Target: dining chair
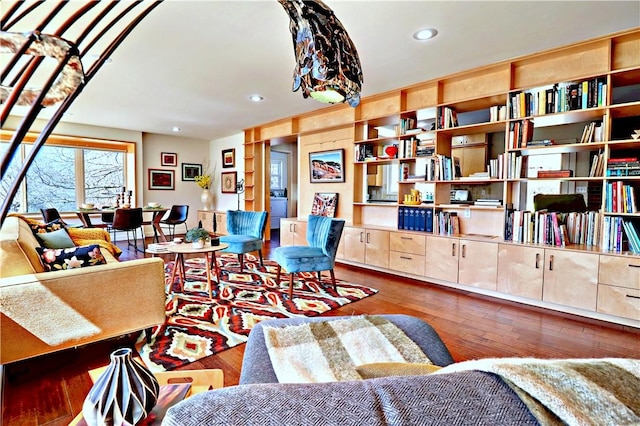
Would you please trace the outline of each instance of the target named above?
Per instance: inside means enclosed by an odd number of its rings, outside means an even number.
[[[142,212],[142,208],[118,208],[115,212],[111,229],[113,233],[113,240],[115,243],[117,231],[126,231],[128,246],[133,246],[135,250],[144,253],[144,232],[142,229],[143,217]],[[137,243],[137,231],[139,227],[141,229],[142,237],[142,250],[139,249]],[[133,245],[131,242],[129,232],[133,232]]]
[[[290,274],[289,287],[289,299],[292,298],[294,279],[294,275],[300,272],[317,272],[319,281],[321,278],[321,271],[329,270],[333,287],[336,291],[336,284],[334,271],[335,259],[345,220],[322,216],[310,215],[308,219],[306,235],[308,246],[284,246],[278,247],[273,251],[274,259],[278,264],[276,282],[280,283],[280,275],[283,268]]]
[[[43,219],[45,223],[49,223],[56,220],[68,227],[82,227],[82,224],[70,224],[64,221],[61,216],[57,208],[44,208],[40,209]]]
[[[170,238],[173,239],[175,235],[175,229],[176,225],[183,224],[185,225],[185,234],[188,230],[186,222],[188,217],[189,205],[172,205],[167,217],[162,219],[160,222],[161,225],[167,225],[169,232]]]
[[[268,213],[264,211],[255,212],[251,211],[229,210],[227,213],[227,231],[228,235],[220,237],[220,242],[229,244],[228,248],[223,251],[238,254],[241,271],[244,267],[244,253],[256,251],[258,252],[261,266],[264,266],[262,252],[263,240],[267,221]]]

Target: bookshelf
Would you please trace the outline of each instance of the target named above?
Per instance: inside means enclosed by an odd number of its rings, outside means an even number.
[[[337,258],[346,263],[406,275],[419,279],[640,328],[640,255],[628,241],[627,230],[640,231],[640,178],[635,171],[612,174],[612,170],[636,170],[636,157],[640,157],[640,141],[631,137],[640,124],[640,28],[635,29],[466,71],[364,98],[356,109],[335,106],[291,118],[291,132],[274,136],[297,134],[301,160],[311,151],[344,148],[347,166],[345,183],[322,186],[300,183],[298,218],[307,217],[307,194],[323,190],[340,193],[339,217],[346,219],[350,231],[343,237],[352,247]],[[565,227],[578,222],[585,232],[567,229],[563,245],[534,239],[536,216],[531,204],[533,193],[583,193],[587,207],[584,217],[562,217]],[[380,166],[395,168],[398,177],[396,202],[369,202],[367,186],[374,181],[370,171]],[[373,254],[374,246],[362,246],[355,257],[351,252],[362,235],[374,235],[383,249],[367,260],[367,249]],[[405,223],[405,210],[432,218],[431,226],[412,229]],[[406,235],[424,242],[405,252],[398,246],[389,250],[388,242]],[[271,123],[250,132],[248,144],[269,143]],[[515,213],[528,224],[515,241],[507,225]],[[470,193],[471,203],[452,203],[452,194],[459,190]],[[418,190],[423,202],[417,206],[403,204],[406,196]],[[471,171],[456,170],[454,156],[462,163],[476,161]],[[617,199],[625,193],[624,209],[610,207],[614,191]],[[497,205],[473,205],[477,199],[499,200]],[[599,271],[604,269],[621,276],[620,280],[605,278]],[[419,259],[425,266],[410,267],[405,258]],[[427,176],[428,162],[442,173]],[[473,271],[488,271],[486,276],[474,280]],[[583,268],[579,280],[568,273]],[[299,176],[307,176],[303,160]],[[389,154],[388,147],[396,145],[397,153]],[[613,163],[627,163],[615,169]]]

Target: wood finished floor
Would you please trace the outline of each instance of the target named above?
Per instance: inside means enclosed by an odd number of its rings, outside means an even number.
[[[640,330],[600,322],[509,302],[380,273],[362,270],[354,267],[337,265],[336,278],[371,286],[379,290],[379,294],[332,311],[330,315],[344,315],[398,313],[416,316],[428,322],[437,330],[456,361],[488,357],[529,357],[550,358],[581,357],[625,357],[640,358]],[[109,354],[118,347],[131,346],[135,335],[118,338],[5,366],[2,393],[2,415],[0,425],[45,425],[50,426],[67,425],[81,410],[84,399],[92,384],[87,371],[108,363]],[[225,375],[225,387],[238,383],[245,345],[240,345],[184,367],[182,369],[222,368]],[[140,258],[144,255],[126,250],[126,243],[121,260]],[[276,245],[266,248],[266,256]]]

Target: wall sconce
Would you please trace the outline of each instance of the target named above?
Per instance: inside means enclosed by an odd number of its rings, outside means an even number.
[[[294,80],[292,90],[296,91],[302,87],[303,98],[311,97],[323,103],[331,103],[348,102],[353,108],[359,104],[363,79],[359,57],[355,46],[341,23],[330,8],[320,0],[278,0],[290,17],[290,26],[297,63],[293,75]]]

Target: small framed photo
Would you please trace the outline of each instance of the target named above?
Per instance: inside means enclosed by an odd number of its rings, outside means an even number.
[[[148,169],[148,190],[175,190],[174,178],[175,174],[173,170],[152,169]]]
[[[235,149],[225,149],[227,150],[222,150],[222,164],[223,168],[231,168],[235,167]]]
[[[169,166],[176,167],[177,165],[177,153],[161,152],[161,166]]]
[[[345,182],[344,167],[344,149],[338,149],[336,150],[316,152],[309,153],[310,183],[319,183],[323,182],[327,183],[334,182]]]
[[[221,186],[222,184],[221,193],[237,193],[237,172],[221,172]]]
[[[202,164],[182,163],[182,181],[195,181],[195,176],[198,176],[202,174]]]

